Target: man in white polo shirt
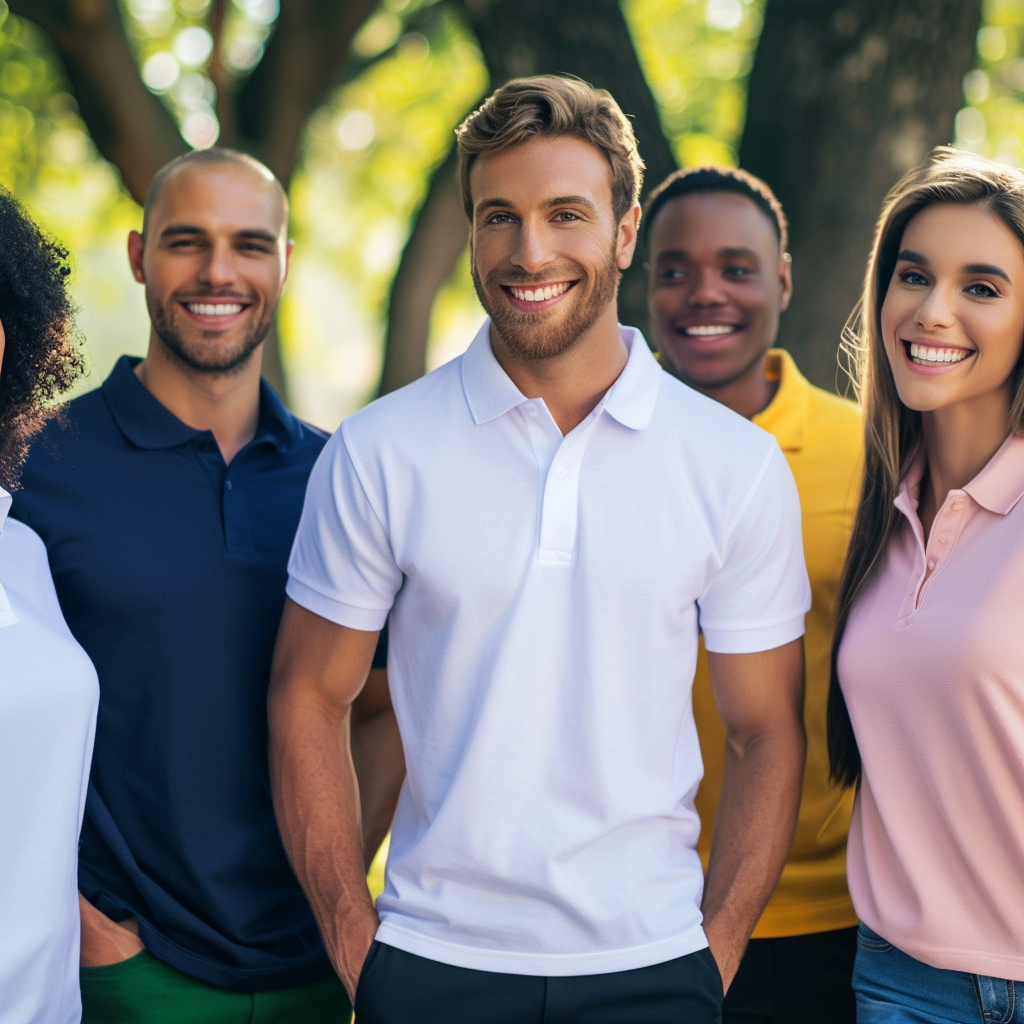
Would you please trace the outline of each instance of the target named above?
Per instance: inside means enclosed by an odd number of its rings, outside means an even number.
[[[314,468],[295,545],[270,697],[272,778],[281,832],[338,972],[355,999],[358,1024],[713,1023],[752,929],[779,877],[793,835],[804,752],[802,621],[809,604],[796,490],[772,437],[660,371],[639,331],[616,325],[616,286],[635,249],[642,168],[631,127],[611,97],[576,80],[541,76],[499,88],[459,129],[461,184],[470,221],[474,281],[490,318],[462,357],[344,421]],[[390,615],[389,678],[408,770],[395,819],[384,893],[374,909],[363,878],[358,799],[345,725],[384,621]],[[705,635],[716,698],[728,732],[727,768],[706,884],[695,848],[700,825],[692,803],[703,770],[690,702],[699,630]]]

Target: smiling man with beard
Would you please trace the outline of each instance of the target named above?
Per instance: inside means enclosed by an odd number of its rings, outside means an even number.
[[[794,482],[774,441],[746,421],[662,373],[638,330],[616,324],[616,286],[636,247],[642,166],[630,124],[609,94],[576,80],[548,76],[514,81],[494,93],[458,130],[462,194],[469,219],[473,277],[489,318],[462,357],[345,420],[316,463],[295,544],[270,693],[272,782],[282,835],[318,918],[329,954],[355,1002],[358,1024],[529,1024],[533,1022],[716,1022],[723,994],[786,857],[795,818],[804,745],[801,719],[803,618],[809,603]],[[358,786],[340,736],[389,613],[391,690],[408,770],[394,825],[384,892],[374,907],[361,874]],[[702,772],[690,697],[699,629],[708,639],[716,697],[729,731],[731,759],[708,884],[703,887],[693,798]]]
[[[280,843],[270,796],[265,708],[271,656],[284,597],[287,561],[309,473],[326,437],[290,414],[259,374],[262,349],[284,285],[290,251],[285,193],[266,166],[235,152],[217,149],[190,153],[158,172],[146,196],[143,230],[128,237],[129,265],[144,289],[152,326],[145,360],[122,357],[101,387],[69,403],[65,426],[51,425],[29,459],[13,512],[44,538],[64,618],[96,666],[100,681],[100,710],[79,860],[83,1019],[86,1024],[239,1024],[256,1020],[286,1024],[349,1024],[351,1008],[323,947],[313,915]],[[370,857],[386,831],[403,771],[400,748],[365,741],[389,713],[385,674],[376,670],[354,718],[351,742],[364,784],[365,849]]]

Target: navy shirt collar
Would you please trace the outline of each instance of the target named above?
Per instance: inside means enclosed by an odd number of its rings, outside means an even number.
[[[122,356],[100,388],[115,422],[127,439],[141,449],[166,449],[180,445],[208,432],[191,427],[180,420],[154,397],[136,377],[133,369],[141,360],[137,357]],[[256,434],[251,444],[271,443],[280,451],[286,451],[302,438],[304,429],[300,421],[289,413],[268,383],[260,378],[260,413]]]

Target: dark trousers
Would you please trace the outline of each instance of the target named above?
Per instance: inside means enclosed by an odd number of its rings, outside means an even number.
[[[358,984],[355,1006],[357,1024],[720,1024],[722,988],[720,973],[708,949],[654,966],[605,974],[550,978],[478,971],[439,963],[375,942],[370,950]]]
[[[793,937],[751,940],[723,1005],[723,1024],[854,1024],[856,1016],[852,977],[857,947],[857,928],[840,930]]]

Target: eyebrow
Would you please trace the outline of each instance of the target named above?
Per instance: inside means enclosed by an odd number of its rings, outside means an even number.
[[[716,255],[728,258],[743,257],[749,257],[755,259],[759,259],[758,255],[752,248],[739,246],[737,247],[724,247],[716,251]],[[689,258],[689,253],[681,249],[668,249],[657,252],[657,259],[685,259]]]
[[[996,265],[984,263],[974,263],[966,265],[963,269],[967,274],[986,274],[1000,277],[1008,283],[1012,283],[1008,274]],[[905,261],[927,266],[928,262],[927,258],[916,251],[905,249],[898,254],[897,261]]]
[[[583,206],[591,210],[595,209],[594,203],[582,195],[568,195],[553,198],[547,201],[546,206],[549,208],[566,205],[576,205]]]
[[[164,228],[160,233],[161,238],[177,235],[202,235],[207,233],[206,229],[190,224],[172,224]],[[248,228],[239,230],[233,233],[233,237],[266,241],[271,244],[276,244],[277,236],[264,229]]]

